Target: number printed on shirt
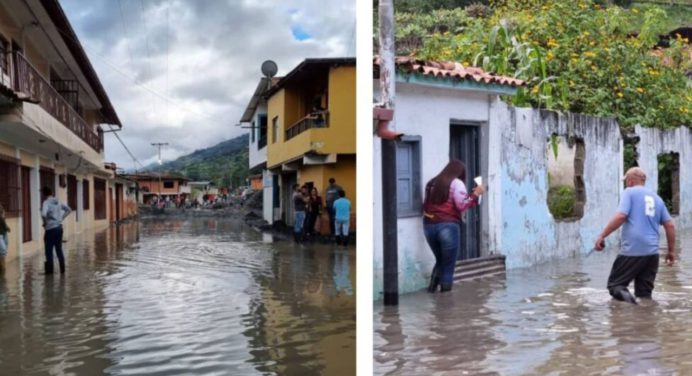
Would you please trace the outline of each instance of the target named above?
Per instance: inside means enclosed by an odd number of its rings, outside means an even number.
[[[653,197],[648,195],[646,196],[645,197],[645,214],[650,217],[653,217],[655,214],[655,201]]]

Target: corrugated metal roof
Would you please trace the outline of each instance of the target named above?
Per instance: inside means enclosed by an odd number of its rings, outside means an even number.
[[[457,62],[447,61],[439,61],[423,60],[412,57],[396,57],[395,62],[396,68],[402,72],[411,73],[415,73],[438,78],[455,78],[461,80],[472,80],[479,83],[505,85],[513,87],[522,86],[525,82],[522,80],[506,76],[497,75],[487,72],[480,68],[474,67],[465,67],[461,64]],[[375,56],[374,60],[375,70],[375,74],[379,76],[379,70],[380,60],[379,56]]]

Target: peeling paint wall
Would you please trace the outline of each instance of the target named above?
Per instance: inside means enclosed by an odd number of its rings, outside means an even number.
[[[490,164],[489,187],[494,190],[491,216],[502,218],[490,229],[494,234],[491,238],[500,240],[490,247],[507,256],[507,268],[513,268],[534,265],[556,257],[568,257],[578,253],[588,252],[600,231],[617,209],[622,183],[622,141],[618,125],[614,120],[573,114],[560,114],[549,111],[509,107],[500,101],[494,103],[491,112],[490,128],[500,129],[490,141],[491,153],[499,153],[500,164]],[[548,138],[552,135],[581,138],[585,145],[584,175],[586,194],[586,201],[583,218],[571,221],[555,221],[547,206],[548,178],[548,160],[545,152]],[[610,238],[608,243],[615,243],[616,239]]]
[[[413,85],[397,85],[396,131],[421,136],[422,185],[439,172],[449,159],[449,119],[487,122],[481,128],[481,160],[487,161],[487,189],[482,210],[482,256],[496,253],[505,254],[507,269],[536,265],[554,258],[565,258],[589,252],[598,235],[617,209],[623,187],[623,140],[616,120],[576,114],[562,114],[550,111],[510,107],[496,98],[485,94],[426,88]],[[567,138],[573,137],[583,140],[585,151],[583,174],[586,196],[583,217],[570,221],[555,221],[547,206],[548,180],[548,158],[546,151],[548,139],[553,133]],[[675,218],[678,229],[692,227],[692,131],[687,128],[664,131],[636,127],[641,140],[638,146],[639,164],[648,173],[647,186],[653,189],[657,184],[657,155],[673,151],[680,153],[680,215]],[[425,288],[434,260],[422,232],[422,223],[419,217],[398,219],[399,288],[402,294]],[[374,297],[378,300],[382,287],[382,231],[380,142],[375,138],[374,147]],[[616,233],[607,239],[607,247],[619,247],[619,237]]]
[[[692,129],[683,127],[665,131],[637,126],[635,130],[641,139],[637,145],[639,166],[643,168],[647,175],[646,186],[655,190],[658,182],[657,156],[662,153],[675,152],[679,153],[680,173],[680,214],[673,218],[678,229],[687,228],[692,228]]]

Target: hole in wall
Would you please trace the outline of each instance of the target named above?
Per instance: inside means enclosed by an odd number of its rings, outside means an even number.
[[[546,155],[548,166],[548,188],[547,202],[549,210],[555,219],[559,221],[574,221],[583,217],[584,207],[586,200],[584,177],[585,146],[583,140],[578,138],[568,138],[554,134],[547,140]]]
[[[657,155],[658,169],[658,194],[663,200],[667,208],[671,215],[678,215],[680,210],[680,174],[679,153],[674,152],[670,152]]]

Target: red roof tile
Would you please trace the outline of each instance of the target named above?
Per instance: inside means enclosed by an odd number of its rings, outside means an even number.
[[[422,60],[411,57],[396,57],[395,62],[397,68],[402,71],[423,74],[421,75],[443,78],[456,78],[460,80],[470,80],[487,84],[494,84],[505,85],[515,87],[525,85],[523,80],[510,77],[497,75],[487,72],[480,68],[474,67],[465,67],[461,64],[457,62],[445,61],[430,61]],[[375,55],[374,62],[375,66],[379,68],[380,62],[380,57]]]

